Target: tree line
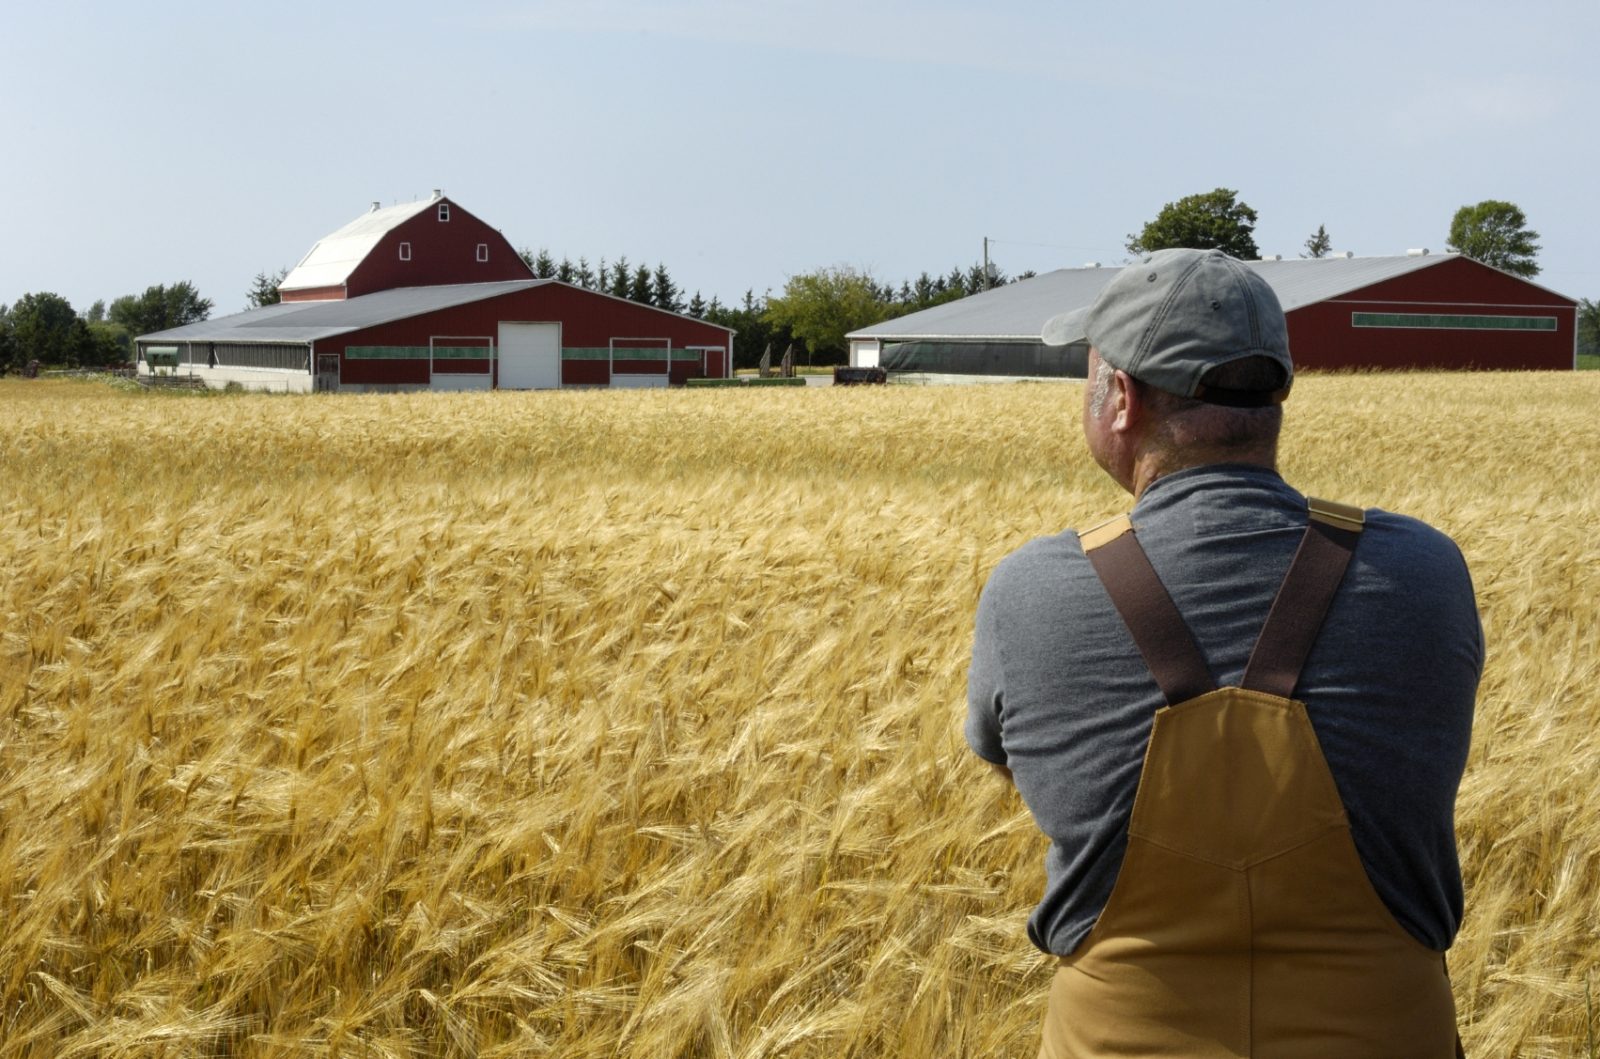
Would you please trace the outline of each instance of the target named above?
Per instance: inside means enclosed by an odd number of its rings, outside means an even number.
[[[75,311],[67,299],[53,292],[27,293],[10,306],[0,304],[0,373],[20,369],[32,362],[69,368],[126,366],[133,358],[132,343],[133,337],[207,319],[213,306],[212,300],[201,297],[190,281],[149,286],[142,294],[121,296],[108,305],[99,299],[82,313]]]
[[[876,280],[870,273],[839,265],[790,277],[781,296],[747,289],[740,301],[727,306],[714,295],[708,302],[698,290],[686,298],[665,264],[634,264],[624,256],[592,266],[586,256],[556,258],[544,247],[536,253],[526,248],[518,252],[536,275],[693,317],[735,330],[733,357],[735,367],[754,367],[769,350],[778,358],[793,344],[813,364],[845,363],[847,355],[846,333],[900,315],[924,309],[1013,281],[998,265],[958,267],[937,275],[924,270],[915,280],[903,280],[898,286]],[[1031,271],[1016,278],[1032,277]]]
[[[621,256],[592,265],[586,256],[556,260],[547,249],[524,249],[519,252],[535,275],[705,320],[735,330],[733,357],[736,367],[754,367],[770,349],[774,357],[796,344],[810,363],[842,363],[847,357],[846,333],[1015,281],[995,264],[956,267],[945,273],[923,273],[894,285],[850,266],[832,266],[790,276],[780,294],[745,291],[741,300],[730,305],[697,291],[687,296],[663,262],[652,267]],[[11,306],[0,304],[0,371],[17,369],[32,361],[68,367],[122,365],[132,360],[132,337],[207,319],[213,307],[187,280],[116,298],[109,306],[101,299],[79,314],[65,298],[51,292],[27,293]],[[1259,215],[1231,189],[1220,188],[1169,202],[1124,245],[1134,255],[1172,247],[1217,248],[1246,261],[1261,256],[1252,236]],[[1451,219],[1447,248],[1518,276],[1537,276],[1538,234],[1517,205],[1499,199],[1459,207]],[[1580,299],[1577,342],[1580,354],[1600,355],[1600,302]],[[245,296],[248,307],[276,304],[287,269],[257,274]],[[1332,253],[1332,240],[1323,224],[1304,243],[1303,258],[1320,258]]]

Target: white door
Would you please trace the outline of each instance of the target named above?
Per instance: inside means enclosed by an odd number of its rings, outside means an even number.
[[[499,389],[534,389],[557,388],[561,386],[561,331],[559,323],[503,323],[499,323]]]

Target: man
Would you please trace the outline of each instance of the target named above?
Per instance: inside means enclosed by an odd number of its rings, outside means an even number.
[[[1048,840],[1045,891],[1027,926],[1033,943],[1061,959],[1051,987],[1041,1056],[1445,1057],[1456,1053],[1453,1004],[1442,960],[1463,914],[1452,810],[1467,753],[1483,645],[1469,573],[1454,543],[1418,521],[1380,511],[1307,500],[1275,471],[1281,407],[1293,381],[1285,321],[1274,292],[1252,269],[1217,251],[1167,250],[1124,268],[1088,310],[1064,314],[1045,326],[1047,344],[1090,343],[1082,425],[1090,454],[1136,501],[1128,518],[1027,543],[994,570],[978,606],[965,733],[973,750],[1013,781]],[[1385,398],[1403,412],[1405,381],[1384,382]],[[1387,457],[1351,448],[1350,459]]]

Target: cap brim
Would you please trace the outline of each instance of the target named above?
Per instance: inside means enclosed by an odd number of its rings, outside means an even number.
[[[1045,323],[1041,333],[1041,341],[1048,346],[1061,346],[1087,342],[1086,323],[1089,309],[1086,307],[1059,314]]]

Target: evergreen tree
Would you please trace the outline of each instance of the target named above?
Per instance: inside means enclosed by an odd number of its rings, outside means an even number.
[[[1318,259],[1325,258],[1331,251],[1331,241],[1325,230],[1325,226],[1320,224],[1317,231],[1305,241],[1305,253],[1299,255],[1303,258]]]
[[[555,277],[558,281],[569,284],[574,283],[577,275],[576,269],[568,258],[564,256],[556,270]]]
[[[638,303],[648,305],[653,304],[652,300],[653,288],[651,270],[646,266],[640,265],[634,271],[630,279],[627,295],[629,299]]]
[[[556,263],[546,248],[541,248],[531,265],[535,275],[539,278],[544,279],[554,278],[556,271]]]
[[[687,313],[694,317],[704,319],[708,308],[707,303],[702,299],[700,291],[696,290],[689,302],[687,308]]]
[[[625,255],[621,255],[613,265],[611,285],[608,293],[621,298],[628,298],[632,274]]]
[[[652,276],[651,301],[656,307],[673,312],[680,312],[683,307],[679,290],[671,278],[665,265],[658,264]]]
[[[274,273],[261,272],[254,277],[251,288],[247,293],[247,308],[257,308],[282,302],[279,287],[288,274],[288,268],[282,268]]]
[[[590,289],[602,292],[609,292],[610,287],[609,272],[606,260],[603,256],[599,262],[597,275],[593,286],[587,285]]]
[[[575,282],[580,286],[586,289],[594,289],[596,285],[595,277],[585,257],[580,255],[575,276]]]

